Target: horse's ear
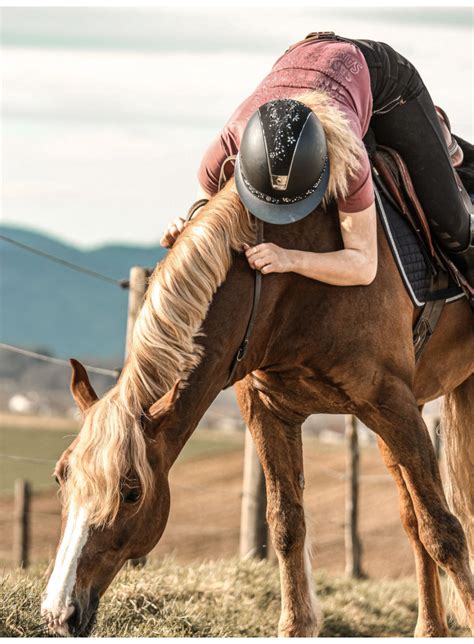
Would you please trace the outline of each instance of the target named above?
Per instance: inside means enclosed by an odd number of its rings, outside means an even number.
[[[80,362],[72,358],[69,361],[72,368],[72,375],[70,389],[74,399],[81,412],[84,413],[99,399],[91,384],[85,368]]]
[[[148,411],[148,417],[153,421],[157,421],[168,413],[172,408],[179,394],[180,380],[177,380],[173,387],[157,401],[151,405]]]

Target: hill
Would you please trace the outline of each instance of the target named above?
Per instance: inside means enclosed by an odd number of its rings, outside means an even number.
[[[0,260],[1,266],[0,289],[1,314],[0,321],[0,338],[3,342],[30,348],[41,348],[57,356],[91,356],[104,359],[122,357],[126,326],[127,304],[127,291],[61,266],[0,240]],[[137,265],[152,267],[165,256],[166,251],[157,245],[143,247],[135,246],[109,245],[90,250],[82,250],[58,240],[36,232],[8,226],[0,226],[0,233],[50,254],[117,279],[128,278],[130,266]]]

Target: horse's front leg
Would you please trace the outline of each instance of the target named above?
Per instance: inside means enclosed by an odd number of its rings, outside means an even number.
[[[294,637],[308,637],[318,635],[321,619],[313,589],[313,585],[306,533],[305,518],[303,506],[303,492],[304,484],[301,435],[301,424],[287,423],[278,418],[265,407],[257,391],[253,389],[247,379],[236,384],[237,397],[241,411],[253,437],[265,475],[267,495],[267,517],[273,545],[279,561],[281,588],[281,614],[279,624],[279,636]]]
[[[441,591],[437,564],[428,553],[420,539],[418,523],[412,501],[401,471],[396,459],[387,445],[379,437],[378,441],[381,453],[387,468],[392,475],[397,485],[399,495],[401,520],[408,537],[411,543],[414,555],[419,593],[418,618],[415,630],[414,637],[445,637],[449,635]]]

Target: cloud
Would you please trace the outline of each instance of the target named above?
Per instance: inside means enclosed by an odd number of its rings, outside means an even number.
[[[3,33],[2,70],[3,180],[2,217],[9,222],[45,230],[85,245],[111,240],[142,242],[156,240],[168,221],[185,211],[194,197],[197,166],[206,147],[240,102],[251,93],[286,47],[313,29],[332,29],[341,34],[384,40],[412,60],[419,69],[436,102],[447,109],[456,132],[469,139],[471,132],[470,80],[472,76],[471,37],[468,29],[439,22],[446,13],[431,9],[416,10],[284,9],[243,9],[228,10],[30,9],[3,9]],[[395,22],[404,19],[404,29],[394,29]],[[461,15],[457,10],[448,9],[451,17]]]
[[[472,29],[472,10],[468,8],[405,7],[359,8],[293,8],[277,7],[259,8],[247,7],[220,8],[212,7],[168,9],[140,8],[16,8],[2,9],[2,40],[4,46],[108,50],[125,50],[167,52],[271,52],[305,36],[310,31],[340,28],[341,21],[359,23],[361,29],[368,24],[404,24],[416,24],[419,29],[440,26]]]

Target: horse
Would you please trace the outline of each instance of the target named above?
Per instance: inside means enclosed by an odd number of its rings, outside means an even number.
[[[322,618],[313,589],[303,498],[304,490],[301,425],[311,413],[354,414],[376,434],[382,456],[398,487],[402,523],[413,548],[419,591],[419,607],[415,636],[447,636],[448,630],[437,567],[444,569],[454,590],[456,615],[461,623],[474,627],[474,583],[468,556],[474,545],[473,437],[470,428],[474,409],[474,337],[470,307],[464,298],[445,305],[435,331],[419,361],[415,361],[412,330],[417,313],[403,285],[379,221],[378,226],[378,272],[369,286],[335,287],[291,273],[264,275],[258,311],[246,354],[231,375],[241,413],[253,437],[264,472],[267,492],[267,520],[280,571],[281,609],[277,632],[282,636],[314,636],[319,632]],[[255,242],[255,221],[241,203],[231,179],[185,228],[164,260],[156,267],[134,329],[132,347],[118,383],[99,400],[81,363],[72,359],[71,392],[85,419],[79,435],[58,460],[55,470],[63,501],[61,536],[53,569],[42,600],[42,615],[55,635],[90,633],[101,597],[126,561],[146,555],[157,544],[165,528],[170,510],[169,470],[214,398],[228,384],[229,374],[252,311],[254,276],[241,249]],[[335,146],[329,147],[332,173],[336,173],[327,202],[299,222],[279,226],[265,225],[265,242],[296,249],[326,252],[343,248],[334,196],[338,185],[344,184],[344,166]],[[449,481],[447,502],[431,440],[421,414],[424,403],[445,395],[443,423]],[[326,132],[330,144],[338,140],[330,130]]]

